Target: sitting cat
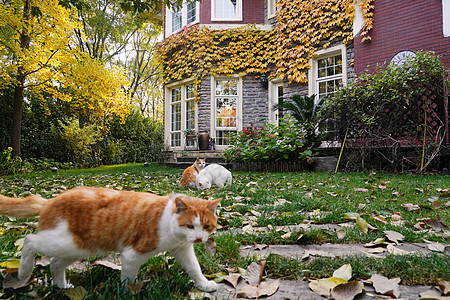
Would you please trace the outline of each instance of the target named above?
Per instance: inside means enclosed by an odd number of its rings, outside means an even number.
[[[196,185],[196,178],[199,172],[205,168],[206,162],[206,158],[203,159],[197,158],[193,165],[192,165],[188,167],[183,171],[182,176],[179,183],[180,186],[188,186],[195,187]]]
[[[231,172],[224,167],[220,165],[216,164],[210,164],[203,169],[197,176],[196,183],[197,189],[205,190],[211,188],[212,184],[215,184],[220,189],[224,187],[225,185],[230,186],[232,182],[232,176]]]
[[[27,235],[24,242],[18,275],[20,281],[26,284],[32,273],[35,254],[39,253],[52,257],[50,267],[54,284],[60,288],[68,288],[72,286],[65,280],[65,269],[75,261],[107,251],[121,251],[122,272],[120,277],[126,288],[127,281],[134,281],[141,265],[156,254],[166,251],[171,251],[179,262],[194,281],[197,287],[204,291],[215,291],[218,285],[213,281],[208,281],[203,274],[194,252],[193,244],[205,242],[209,234],[218,226],[215,211],[220,199],[211,201],[201,199],[179,194],[160,196],[144,192],[122,191],[102,188],[78,187],[64,192],[51,199],[44,199],[37,196],[30,196],[23,199],[11,198],[0,195],[0,213],[21,218],[39,215],[39,233]]]

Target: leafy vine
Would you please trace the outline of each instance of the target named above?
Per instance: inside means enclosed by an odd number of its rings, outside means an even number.
[[[306,71],[310,68],[308,61],[318,49],[329,47],[333,41],[341,41],[346,44],[353,39],[353,21],[355,14],[354,0],[318,0],[306,1],[278,0],[277,5],[277,25],[271,30],[262,30],[253,25],[248,25],[237,29],[213,30],[198,25],[183,29],[180,33],[170,36],[159,45],[157,55],[161,63],[165,82],[176,81],[186,78],[194,78],[194,84],[199,88],[201,77],[207,74],[228,74],[238,73],[242,76],[248,74],[268,74],[273,78],[285,79],[290,82],[307,83]],[[355,4],[360,6],[363,14],[364,23],[361,32],[364,41],[370,39],[368,33],[373,26],[373,0],[358,0]],[[197,100],[201,99],[198,93]]]

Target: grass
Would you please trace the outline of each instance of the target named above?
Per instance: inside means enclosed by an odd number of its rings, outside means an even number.
[[[231,187],[220,190],[199,191],[176,185],[183,171],[157,165],[127,164],[80,170],[63,170],[56,172],[40,172],[0,177],[0,194],[23,197],[35,193],[48,198],[67,189],[82,185],[151,192],[157,194],[184,193],[207,199],[222,198],[218,214],[221,234],[215,236],[217,246],[215,255],[208,254],[202,245],[196,246],[197,254],[205,274],[212,274],[223,271],[225,267],[245,267],[257,258],[239,256],[239,246],[257,243],[281,244],[365,243],[384,236],[383,230],[393,230],[405,235],[405,242],[421,242],[425,239],[448,244],[450,240],[444,234],[426,227],[421,231],[413,226],[426,218],[439,220],[444,224],[450,224],[449,193],[441,191],[450,187],[450,177],[434,175],[404,175],[365,173],[267,173],[233,172],[233,183]],[[273,255],[269,256],[266,271],[272,278],[290,278],[301,279],[327,277],[344,263],[352,263],[355,278],[366,279],[375,271],[390,277],[401,277],[404,284],[432,284],[439,278],[450,280],[448,272],[450,265],[448,257],[438,254],[427,256],[405,256],[391,255],[383,259],[363,257],[327,258],[318,258],[310,262],[297,261]],[[138,274],[141,280],[149,280],[137,295],[124,294],[118,283],[120,276],[119,272],[105,267],[92,267],[82,273],[69,271],[68,276],[75,285],[83,287],[87,292],[86,299],[177,299],[186,297],[194,285],[169,254],[150,259]],[[361,233],[356,226],[346,228],[345,236],[339,239],[334,230],[313,227],[299,230],[286,237],[283,231],[270,230],[265,233],[245,233],[238,230],[249,224],[254,228],[300,224],[337,224],[355,221],[344,219],[344,213],[355,213],[379,230],[369,230],[367,234]],[[19,257],[16,240],[35,230],[36,219],[17,220],[1,217],[0,262]],[[65,292],[46,285],[50,277],[48,267],[37,267],[34,273],[40,284],[17,290],[5,290],[0,298],[30,299],[36,296],[57,299],[66,299]],[[419,210],[409,211],[401,206],[408,203],[419,205]],[[376,220],[383,217],[387,223]]]

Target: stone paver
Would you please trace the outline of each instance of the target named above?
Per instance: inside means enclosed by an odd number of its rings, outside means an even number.
[[[380,257],[386,254],[372,254],[367,252],[369,248],[365,248],[363,244],[325,244],[321,245],[270,245],[260,251],[254,247],[241,247],[241,255],[246,256],[253,256],[264,257],[270,254],[277,254],[287,257],[301,259],[306,253],[310,253],[310,257],[314,254],[322,256],[340,257],[352,255],[360,255]],[[325,298],[313,292],[308,286],[308,281],[284,280],[280,280],[280,285],[278,291],[270,297],[263,297],[260,299],[270,299],[274,300],[295,299],[316,300]],[[220,283],[217,292],[208,294],[210,299],[244,299],[235,297],[242,287],[246,285],[245,281],[241,280],[236,288],[227,283]],[[400,285],[400,299],[419,299],[421,293],[428,291],[433,287],[423,285],[411,286]],[[400,245],[395,245],[396,248],[413,253],[422,254],[426,254],[431,252],[425,243],[404,243]],[[354,299],[361,300],[375,299],[376,294],[371,284],[365,284],[365,291]],[[275,280],[268,278],[269,282]]]

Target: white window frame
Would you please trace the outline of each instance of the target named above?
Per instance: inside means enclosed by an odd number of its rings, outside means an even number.
[[[172,150],[183,150],[185,146],[185,137],[183,131],[186,130],[186,121],[187,105],[186,90],[188,85],[193,84],[193,79],[188,79],[182,81],[170,84],[165,87],[165,137],[166,145]],[[175,132],[181,132],[181,142],[179,146],[172,146],[172,142],[171,137],[174,132],[172,129],[172,108],[171,110],[172,102],[172,91],[177,88],[181,88],[181,129]],[[195,122],[194,130],[198,132],[198,105],[194,99],[194,124]]]
[[[211,0],[211,21],[242,21],[243,19],[243,0],[237,0],[236,5],[236,17],[234,18],[221,18],[216,16],[216,0]]]
[[[242,131],[242,101],[243,97],[242,92],[242,78],[236,74],[232,76],[211,76],[211,118],[211,129],[210,136],[216,140],[216,132],[221,130],[226,131]],[[236,105],[236,127],[218,127],[216,123],[216,103],[215,88],[217,80],[229,80],[233,79],[237,80],[237,97],[238,97]],[[230,145],[218,145],[217,140],[215,146],[217,150],[223,150],[227,149]]]
[[[268,19],[274,18],[276,16],[277,8],[277,4],[276,6],[277,0],[267,0],[268,10],[267,8],[268,14]]]
[[[442,5],[443,23],[443,33],[444,37],[450,37],[450,0],[442,0]]]
[[[318,95],[319,92],[318,87],[318,78],[317,74],[318,70],[318,60],[326,58],[332,56],[338,55],[340,54],[342,58],[342,75],[340,76],[333,76],[337,78],[342,77],[342,85],[347,87],[347,56],[346,58],[347,53],[345,45],[342,44],[337,46],[331,47],[327,49],[321,50],[316,52],[313,58],[308,61],[311,67],[308,73],[309,89],[309,95],[317,94],[316,102],[319,100]]]
[[[279,124],[279,110],[273,111],[273,107],[278,104],[279,100],[279,95],[278,93],[279,87],[284,87],[283,81],[280,79],[277,79],[269,81],[269,113],[268,120],[270,124],[277,125]]]
[[[309,96],[316,94],[316,104],[319,100],[319,96],[318,80],[318,60],[337,55],[341,54],[342,60],[342,72],[341,77],[343,87],[347,86],[347,51],[345,45],[342,44],[340,45],[321,50],[316,52],[313,58],[308,61],[311,67],[308,73],[309,89]],[[322,147],[335,146],[339,146],[340,143],[336,141],[322,141]],[[332,77],[337,79],[337,76]]]
[[[174,10],[171,9],[166,6],[165,23],[165,37],[167,37],[171,35],[180,31],[186,26],[199,23],[199,2],[195,1],[197,2],[194,2],[196,6],[196,16],[195,21],[188,23],[187,22],[187,8],[188,4],[186,3],[183,4],[181,10],[182,21],[180,29],[173,31],[172,28],[172,15],[174,14]]]

